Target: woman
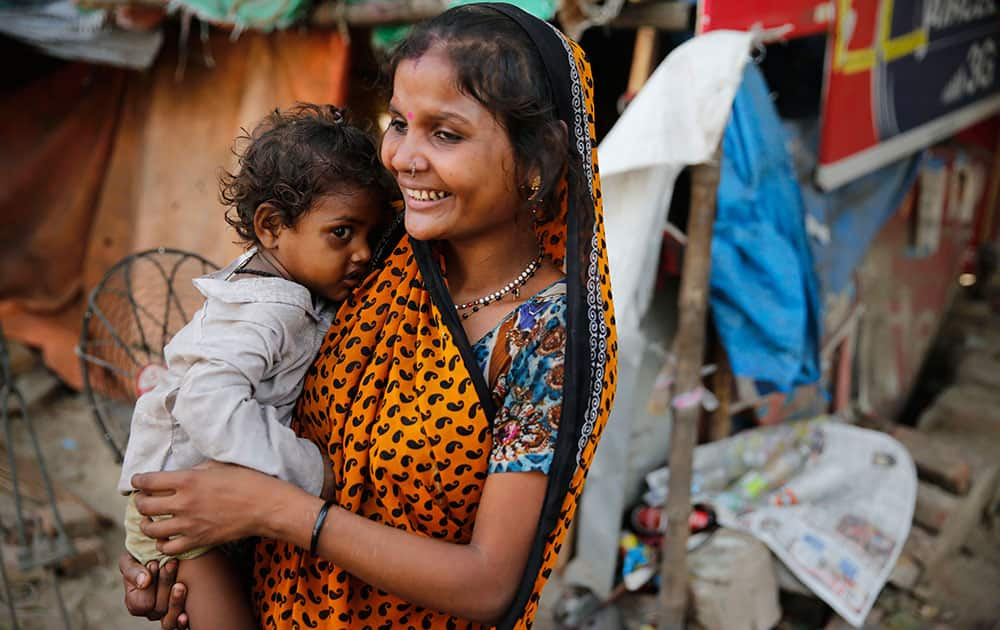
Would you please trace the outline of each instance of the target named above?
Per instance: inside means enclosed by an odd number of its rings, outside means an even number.
[[[173,518],[142,525],[166,553],[251,536],[263,536],[256,548],[253,597],[262,627],[434,627],[530,627],[542,589],[560,549],[613,396],[616,346],[600,205],[589,68],[579,48],[548,25],[507,4],[479,4],[455,8],[418,27],[396,53],[392,65],[391,122],[383,138],[382,159],[404,192],[406,233],[341,310],[306,381],[297,412],[296,429],[325,448],[333,465],[337,491],[332,505],[254,470],[218,465],[201,470],[136,476],[137,508],[148,516],[172,514]],[[122,564],[131,611],[151,612],[155,578],[127,559]],[[174,626],[184,593],[179,588],[164,626]]]

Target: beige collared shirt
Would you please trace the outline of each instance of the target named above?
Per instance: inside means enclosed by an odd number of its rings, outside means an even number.
[[[232,272],[254,253],[253,249],[225,269],[194,280],[195,286],[207,299],[188,324],[178,332],[164,350],[166,369],[153,389],[140,397],[133,413],[131,431],[118,488],[123,494],[132,491],[131,478],[135,473],[189,468],[208,459],[247,466],[290,482],[317,496],[321,492],[327,460],[313,442],[296,436],[288,425],[305,376],[331,321],[332,311],[313,299],[306,287],[278,277],[234,276]]]

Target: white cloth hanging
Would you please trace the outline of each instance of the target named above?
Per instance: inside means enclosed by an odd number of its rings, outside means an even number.
[[[741,82],[753,34],[733,31],[716,31],[693,39],[676,48],[659,66],[599,146],[603,197],[610,264],[619,334],[633,332],[649,306],[658,265],[657,260],[676,176],[687,166],[708,161],[719,144],[728,121],[734,96]]]
[[[644,413],[642,383],[639,367],[647,344],[638,326],[652,299],[661,242],[676,178],[685,166],[708,162],[721,140],[752,44],[752,33],[718,31],[691,39],[674,50],[659,66],[599,146],[605,222],[619,339],[619,394],[590,471],[582,499],[575,558],[567,567],[566,582],[587,588],[603,600],[613,587],[621,515],[630,494],[630,467],[644,460],[632,450],[631,437],[636,416]],[[657,431],[664,435],[640,437],[646,447],[660,449],[665,458],[670,424],[657,422]]]

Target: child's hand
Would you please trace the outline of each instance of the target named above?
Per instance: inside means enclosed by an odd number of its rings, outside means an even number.
[[[184,611],[186,600],[186,589],[183,584],[175,584],[178,564],[176,560],[167,561],[161,569],[156,561],[151,562],[145,568],[126,552],[119,557],[119,569],[122,576],[125,593],[125,604],[131,615],[161,621],[161,627],[165,630],[184,630],[188,628],[188,619]]]

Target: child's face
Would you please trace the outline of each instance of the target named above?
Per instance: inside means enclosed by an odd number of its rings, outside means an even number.
[[[369,240],[382,210],[371,195],[361,190],[348,193],[338,193],[319,196],[310,210],[301,216],[293,227],[284,226],[279,230],[275,240],[276,247],[270,250],[293,279],[314,293],[333,301],[343,301],[363,279],[371,254]]]

